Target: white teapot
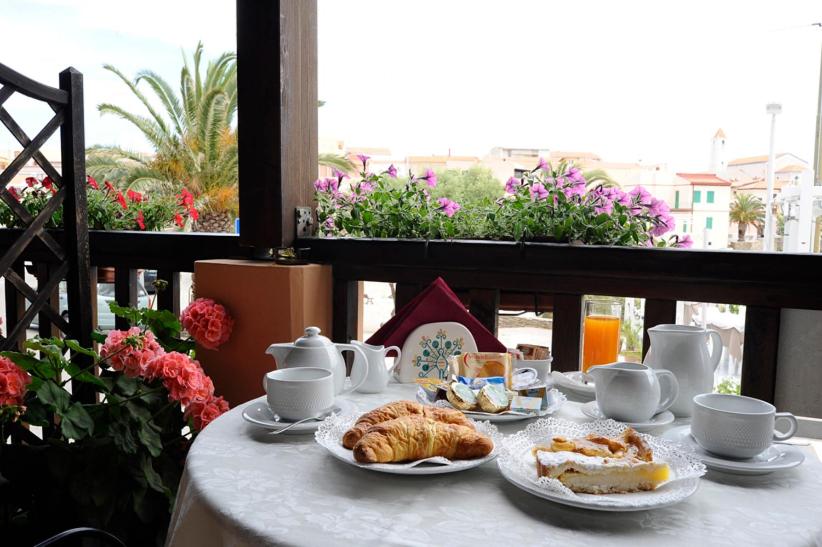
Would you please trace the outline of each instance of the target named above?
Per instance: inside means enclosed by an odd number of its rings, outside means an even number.
[[[265,352],[276,359],[278,368],[315,367],[326,369],[332,371],[336,395],[347,393],[356,389],[363,383],[368,375],[368,362],[365,354],[359,347],[349,344],[333,343],[326,337],[321,335],[318,327],[310,326],[305,329],[305,335],[292,343],[279,343],[270,345]],[[348,389],[344,389],[346,374],[346,366],[342,355],[342,351],[351,351],[355,353],[354,367],[363,367],[363,370],[351,375],[359,380]]]

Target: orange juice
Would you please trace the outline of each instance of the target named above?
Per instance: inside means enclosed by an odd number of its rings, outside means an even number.
[[[615,316],[595,315],[589,315],[584,318],[583,355],[582,371],[587,372],[591,366],[611,363],[617,361],[620,333],[620,318]]]

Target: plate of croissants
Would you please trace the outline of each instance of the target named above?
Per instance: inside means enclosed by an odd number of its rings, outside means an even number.
[[[496,458],[501,436],[494,425],[487,422],[475,422],[457,410],[433,407],[412,401],[394,401],[360,415],[332,415],[325,419],[315,434],[315,440],[338,459],[361,468],[394,474],[421,475],[451,473],[476,467]]]

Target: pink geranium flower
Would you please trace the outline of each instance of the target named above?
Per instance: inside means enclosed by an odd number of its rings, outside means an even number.
[[[200,399],[191,401],[185,410],[185,417],[192,421],[194,429],[200,431],[206,427],[211,422],[222,414],[228,411],[229,407],[228,402],[222,397],[211,396],[210,398],[203,400]]]
[[[28,385],[31,381],[30,375],[9,359],[5,357],[0,357],[0,406],[12,405],[19,406],[23,404],[26,391]]]
[[[196,400],[207,400],[213,396],[214,388],[212,381],[204,372],[199,362],[179,352],[171,352],[159,356],[148,362],[146,369],[146,377],[151,380],[159,378],[169,393],[169,399],[187,405]]]
[[[215,350],[229,339],[235,322],[224,306],[209,298],[197,298],[181,313],[181,323],[198,344],[208,349]]]
[[[116,330],[109,332],[99,354],[107,360],[113,370],[120,371],[131,377],[145,376],[147,364],[151,360],[166,353],[156,340],[152,332],[148,331],[144,332],[138,327],[131,327],[128,331]]]

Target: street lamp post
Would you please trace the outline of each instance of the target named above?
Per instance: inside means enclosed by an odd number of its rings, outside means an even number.
[[[769,103],[766,107],[766,112],[771,115],[771,122],[769,152],[767,166],[767,187],[764,236],[764,251],[773,251],[773,197],[774,175],[774,145],[776,116],[782,112],[782,106],[778,103]]]

